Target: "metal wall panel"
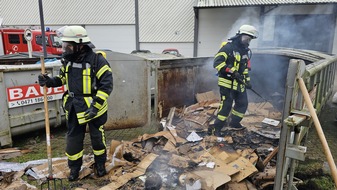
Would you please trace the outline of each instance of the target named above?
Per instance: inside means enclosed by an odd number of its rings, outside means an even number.
[[[86,28],[91,40],[98,50],[99,49],[109,49],[113,51],[125,53],[129,53],[134,50],[136,45],[135,40],[135,26],[133,25],[88,25],[84,27]]]
[[[75,1],[73,0],[64,0],[60,1],[56,0],[42,0],[43,6],[45,25],[62,25],[66,24],[70,25],[77,24],[134,24],[135,20],[134,18],[135,10],[133,0],[94,0],[96,1],[88,0]],[[3,25],[13,25],[17,26],[22,25],[26,26],[29,25],[40,25],[39,9],[38,0],[0,0],[0,14],[3,19]]]
[[[139,0],[139,13],[140,35],[140,42],[193,42],[194,20],[194,9],[193,11],[194,0],[160,0],[162,1],[154,0]]]
[[[149,80],[150,76],[150,66],[146,59],[131,55],[106,51],[107,55],[107,59],[110,63],[112,69],[114,80],[114,88],[112,93],[108,100],[108,120],[104,128],[108,130],[124,128],[140,127],[150,123],[151,105],[150,84]],[[44,105],[43,100],[33,103],[29,100],[25,101],[29,98],[23,98],[23,105],[20,98],[36,92],[32,90],[20,91],[22,86],[31,86],[37,83],[37,77],[41,72],[41,66],[37,64],[30,65],[0,65],[0,96],[4,101],[0,102],[1,123],[0,126],[0,146],[10,145],[12,143],[11,136],[22,134],[39,129],[43,129],[45,125]],[[55,127],[61,125],[65,120],[64,113],[61,104],[61,100],[54,100],[48,102],[48,107],[50,126]],[[52,76],[59,74],[60,63],[50,63],[46,65],[46,71]],[[14,87],[18,89],[10,93],[12,98],[8,98],[7,89]],[[12,102],[17,104],[21,103],[21,106],[13,107],[10,106]],[[41,89],[36,91],[43,92]]]
[[[217,78],[215,74],[214,69],[210,69],[211,67],[211,58],[186,58],[184,59],[160,60],[156,66],[156,81],[157,97],[155,97],[155,113],[157,118],[166,117],[172,107],[182,107],[185,105],[187,106],[195,103],[195,96],[197,93],[201,93],[209,91],[218,91]]]
[[[126,128],[141,127],[150,122],[151,106],[150,81],[149,82],[150,72],[150,66],[146,59],[129,54],[125,54],[113,52],[107,52],[107,58],[111,66],[113,74],[114,89],[109,99],[109,108],[108,112],[109,116],[108,121],[105,126],[106,129],[115,129]]]
[[[197,0],[197,4],[196,7],[214,7],[243,6],[262,5],[271,5],[290,4],[308,4],[327,3],[336,3],[336,1],[334,0],[307,0],[303,1],[293,0]]]

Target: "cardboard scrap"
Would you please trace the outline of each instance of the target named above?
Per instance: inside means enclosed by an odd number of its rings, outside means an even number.
[[[67,163],[67,159],[62,159],[64,160],[60,160],[52,161],[52,165],[53,177],[56,178],[67,178],[67,173],[69,174],[69,169]],[[41,165],[31,168],[37,175],[39,179],[47,179],[45,178],[49,175],[48,172],[48,162]],[[66,172],[67,170],[68,172]]]
[[[171,167],[172,166],[180,168],[186,168],[190,165],[189,164],[190,159],[180,156],[179,156],[175,154],[174,153],[168,163]]]
[[[220,149],[220,147],[212,147],[209,151],[209,153],[215,157],[217,159],[227,164],[237,159],[240,155],[235,151],[225,151]]]
[[[107,157],[108,155],[108,159],[112,159],[112,157],[119,158],[123,157],[122,156],[122,152],[123,152],[120,145],[123,143],[121,142],[116,140],[112,140],[110,144],[110,148]]]
[[[177,142],[173,135],[172,136],[171,132],[167,131],[161,131],[159,132],[158,132],[154,134],[145,134],[141,136],[138,137],[138,141],[136,142],[141,142],[150,138],[159,137],[164,137],[168,140],[171,141],[175,146]]]
[[[219,108],[221,104],[219,103],[221,102],[218,102],[214,103],[207,105],[212,108]],[[213,113],[214,113],[214,112],[213,111]]]
[[[111,176],[111,180],[112,182],[105,186],[99,189],[102,190],[107,190],[116,189],[120,187],[126,183],[133,178],[143,175],[150,164],[155,160],[158,155],[151,153],[150,153],[136,166],[135,167],[133,172],[131,173],[127,173],[123,174],[120,176]]]
[[[219,101],[219,96],[217,95],[212,91],[207,91],[209,92],[201,93],[197,93],[196,96],[197,102],[200,102],[198,103],[212,100],[216,100]]]
[[[247,186],[245,182],[238,182],[240,183],[236,182],[230,182],[226,185],[228,185],[228,190],[248,190]]]
[[[233,175],[232,177],[232,181],[237,182],[239,182],[245,179],[245,178],[258,171],[252,163],[248,160],[242,157],[239,158],[233,162],[229,163],[230,166],[234,168],[239,170],[239,173]]]
[[[124,143],[120,142],[121,141],[112,140],[110,146],[110,148],[108,154],[108,159],[106,165],[106,170],[108,173],[113,169],[120,166],[128,165],[132,165],[133,164],[127,161],[123,158],[124,150]]]
[[[67,178],[69,175],[68,161],[67,158],[63,158],[65,159],[61,159],[53,161],[52,160],[52,164],[53,178],[57,178],[62,179]],[[79,174],[79,179],[82,179],[87,176],[93,173],[91,167],[94,163],[94,162],[89,156],[85,156],[83,159],[83,163]],[[49,175],[48,170],[49,172],[49,168],[48,163],[44,163],[44,164],[31,168],[36,174],[38,178],[44,180]]]
[[[23,154],[27,153],[32,151],[33,150],[24,149],[26,150],[21,150],[17,148],[6,148],[4,149],[0,149],[0,160],[4,160],[20,156]]]
[[[188,107],[186,107],[186,109],[184,111],[184,115],[192,113],[197,111],[201,111],[205,109],[204,108],[201,104],[197,103],[192,105]]]
[[[280,131],[276,131],[276,132],[269,131],[269,132],[265,130],[262,130],[254,128],[252,129],[251,130],[251,131],[267,138],[272,139],[279,139],[280,137]]]
[[[274,126],[278,126],[280,122],[281,121],[279,121],[272,119],[268,118],[264,118],[262,122],[263,123],[264,123]]]
[[[191,173],[200,177],[201,187],[201,189],[208,190],[213,190],[219,187],[224,184],[225,184],[231,180],[231,177],[227,175],[220,172],[207,170],[198,170],[200,171],[195,171],[191,172]],[[185,181],[190,181],[188,174],[186,177],[187,180]]]
[[[11,183],[7,185],[3,184],[0,185],[0,189],[15,190],[38,190],[38,188],[32,185],[31,185],[27,182],[20,178],[17,179]]]
[[[6,154],[11,153],[20,152],[22,151],[17,148],[6,148],[4,149],[0,149],[0,154]]]
[[[241,156],[242,157],[246,158],[248,160],[254,165],[257,163],[258,159],[258,155],[255,153],[253,149],[245,149],[243,150],[239,150],[237,151]]]
[[[170,132],[174,139],[177,143],[183,143],[188,142],[186,140],[177,135],[177,133],[176,129],[172,128],[173,127],[168,127],[169,132]]]
[[[207,162],[214,162],[215,160],[215,159],[210,153],[205,150],[203,151],[196,152],[194,153],[188,154],[188,156],[192,161],[196,163]]]
[[[215,171],[231,176],[239,172],[239,169],[232,167],[228,164],[227,164],[222,161],[218,159],[216,159],[215,162],[216,164],[214,170]]]
[[[206,115],[202,115],[201,114],[197,115],[192,115],[186,116],[185,115],[184,120],[193,122],[200,125],[204,125],[209,119],[210,116]]]

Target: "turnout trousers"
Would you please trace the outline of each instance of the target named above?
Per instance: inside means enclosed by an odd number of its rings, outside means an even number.
[[[220,105],[219,111],[217,115],[217,117],[214,123],[214,127],[216,131],[220,131],[224,126],[226,123],[226,119],[227,121],[230,111],[231,113],[231,119],[230,123],[239,123],[242,119],[247,109],[248,105],[248,101],[246,89],[242,92],[223,87],[220,87],[221,102]],[[234,101],[234,106],[232,110],[232,107]]]
[[[68,113],[67,122],[68,131],[67,129],[66,152],[67,157],[68,155],[68,165],[71,170],[75,170],[79,171],[82,165],[83,159],[82,161],[84,149],[84,141],[86,129],[86,125],[88,124],[89,128],[91,143],[94,154],[95,163],[100,163],[104,164],[106,161],[106,147],[105,136],[103,126],[107,120],[107,111],[101,116],[90,121],[86,124],[80,125],[78,122],[75,110],[73,106],[72,106]]]

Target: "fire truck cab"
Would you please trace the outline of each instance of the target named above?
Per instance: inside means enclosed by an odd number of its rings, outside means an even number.
[[[24,29],[6,28],[0,28],[0,55],[15,54],[13,53],[24,52],[28,52],[28,45],[26,40],[24,37]],[[50,29],[46,29],[45,33],[46,43],[46,49],[48,54],[61,55],[62,53],[62,43],[60,39],[56,35],[55,31],[51,31]],[[42,52],[43,50],[42,39],[42,34],[41,30],[32,30],[32,51],[35,52]]]

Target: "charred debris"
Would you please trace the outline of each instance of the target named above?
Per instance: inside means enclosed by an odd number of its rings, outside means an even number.
[[[249,103],[248,110],[241,123],[247,128],[239,131],[232,130],[228,127],[224,127],[222,138],[207,134],[208,127],[215,119],[220,104],[218,97],[214,91],[196,94],[197,103],[180,108],[172,107],[167,117],[161,120],[162,130],[154,134],[144,134],[131,141],[121,141],[111,140],[108,152],[108,159],[106,163],[108,175],[104,176],[106,183],[100,190],[121,189],[203,189],[207,190],[216,189],[238,189],[242,190],[263,189],[270,189],[273,185],[276,172],[276,157],[280,132],[281,113],[269,102],[265,101]],[[36,164],[17,173],[10,178],[3,178],[2,182],[6,181],[7,187],[25,183],[20,177],[24,175],[28,175],[43,183],[49,167],[45,164]],[[53,172],[55,178],[66,178],[69,173],[66,158],[53,159]],[[82,168],[80,172],[80,179],[88,177],[94,177],[92,155],[85,155]]]

